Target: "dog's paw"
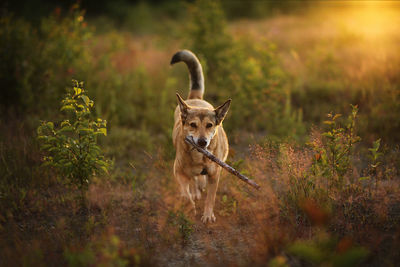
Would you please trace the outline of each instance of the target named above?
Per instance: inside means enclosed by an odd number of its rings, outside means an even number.
[[[205,222],[205,224],[209,222],[211,223],[216,221],[216,217],[214,215],[212,211],[210,214],[204,214],[201,219],[204,224]]]

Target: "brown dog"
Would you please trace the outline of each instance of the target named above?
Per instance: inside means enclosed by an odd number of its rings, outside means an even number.
[[[175,120],[172,137],[176,152],[176,156],[174,164],[174,174],[180,186],[182,196],[190,201],[195,213],[196,212],[194,199],[201,199],[201,190],[207,187],[207,197],[205,201],[205,207],[202,219],[204,223],[216,221],[213,210],[217,188],[221,171],[221,167],[207,158],[184,141],[185,137],[190,136],[200,146],[206,149],[224,162],[227,158],[229,146],[225,132],[222,126],[222,122],[226,115],[230,105],[231,101],[230,99],[220,106],[214,109],[212,105],[203,100],[204,88],[204,79],[201,64],[195,55],[191,52],[187,50],[183,50],[176,53],[172,58],[171,65],[181,61],[186,63],[190,73],[190,92],[187,100],[185,102],[177,93],[178,103],[179,104],[175,110],[174,119]]]

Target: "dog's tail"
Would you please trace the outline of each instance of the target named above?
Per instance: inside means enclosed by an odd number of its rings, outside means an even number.
[[[176,53],[175,53],[171,60],[170,64],[172,65],[181,61],[185,62],[189,70],[190,74],[190,90],[189,94],[188,99],[202,99],[204,92],[204,78],[201,64],[195,54],[188,50],[182,50]]]

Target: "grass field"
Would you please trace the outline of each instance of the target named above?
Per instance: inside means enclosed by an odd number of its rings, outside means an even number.
[[[395,2],[335,2],[308,4],[303,8],[287,8],[263,17],[234,17],[224,0],[222,7],[217,2],[202,0],[191,3],[173,3],[183,11],[178,12],[166,5],[159,9],[146,2],[125,8],[132,16],[122,24],[110,16],[86,16],[77,4],[67,10],[57,9],[36,24],[17,15],[1,17],[0,40],[0,80],[2,88],[0,108],[0,266],[221,266],[395,266],[400,258],[400,184],[399,180],[400,102],[400,54],[398,48],[400,37],[400,5]],[[204,67],[206,80],[205,99],[216,106],[228,98],[234,99],[224,125],[231,146],[227,162],[262,186],[258,192],[223,170],[218,190],[214,212],[218,221],[205,225],[200,221],[205,195],[197,205],[196,216],[179,197],[179,189],[171,171],[175,154],[171,138],[176,91],[185,97],[188,90],[187,68],[182,64],[170,67],[170,57],[181,48],[191,49],[198,55]],[[76,161],[63,143],[62,121],[75,122],[61,105],[72,79],[83,81],[86,97],[94,101],[93,107],[81,98],[89,113],[79,119],[89,139],[93,137],[105,159],[94,156],[88,168],[86,157]],[[73,144],[86,145],[80,126],[76,130],[79,135],[65,134]],[[39,130],[42,121],[55,122],[47,136],[61,138],[52,140]],[[98,118],[107,120],[107,135],[102,132]],[[57,161],[62,153],[68,160]]]

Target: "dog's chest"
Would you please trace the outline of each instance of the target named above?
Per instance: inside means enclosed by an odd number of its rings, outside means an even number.
[[[200,164],[205,163],[205,156],[201,153],[196,150],[192,150],[190,153],[192,160],[194,164]]]
[[[190,152],[191,160],[191,166],[190,171],[191,169],[191,175],[195,175],[193,176],[200,175],[203,171],[205,169],[206,169],[208,161],[207,159],[204,155],[199,152],[195,150],[194,150]]]

